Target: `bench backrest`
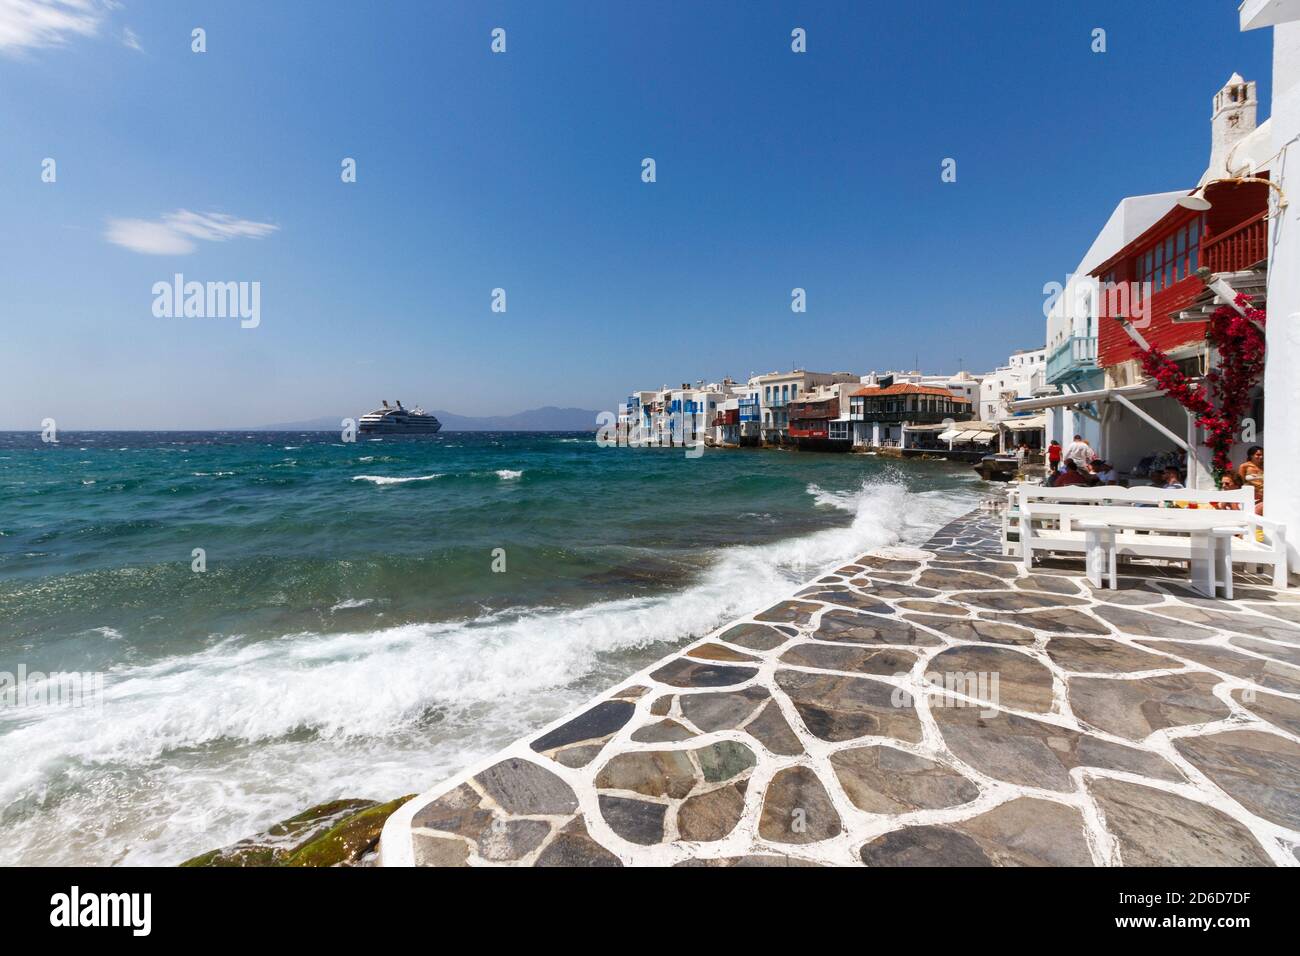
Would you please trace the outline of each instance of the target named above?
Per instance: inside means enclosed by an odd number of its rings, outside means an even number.
[[[1024,506],[1023,515],[1031,522],[1039,519],[1056,518],[1062,519],[1063,526],[1070,523],[1092,520],[1103,521],[1111,520],[1120,523],[1128,519],[1150,517],[1157,520],[1170,522],[1171,526],[1176,526],[1180,516],[1193,517],[1198,523],[1202,516],[1212,515],[1216,523],[1226,526],[1249,526],[1258,522],[1252,510],[1172,509],[1144,508],[1139,511],[1132,506],[1115,506],[1109,505],[1083,506],[1067,503],[1030,501]]]
[[[1038,486],[1023,486],[1018,490],[1019,502],[1022,506],[1030,502],[1113,506],[1160,505],[1176,502],[1194,502],[1200,505],[1219,504],[1237,504],[1241,510],[1253,513],[1255,506],[1254,490],[1249,488],[1233,490],[1167,489],[1152,487],[1125,488],[1118,486],[1076,487],[1053,488]]]

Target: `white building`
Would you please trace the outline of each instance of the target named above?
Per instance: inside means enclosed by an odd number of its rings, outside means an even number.
[[[825,373],[797,369],[786,373],[774,372],[752,378],[750,382],[758,387],[761,413],[761,436],[764,443],[779,444],[788,442],[789,420],[786,406],[792,401],[799,401],[811,390],[819,386],[847,382],[857,383],[857,376],[847,372]]]
[[[1072,273],[1067,276],[1061,292],[1049,306],[1046,323],[1047,358],[1044,382],[1067,394],[1091,391],[1103,387],[1104,377],[1098,362],[1098,342],[1101,295],[1100,283],[1090,272],[1138,237],[1168,212],[1185,192],[1181,190],[1126,198],[1119,202]],[[1096,408],[1086,412],[1072,407],[1059,405],[1046,410],[1045,444],[1055,440],[1067,445],[1075,434],[1080,434],[1096,448],[1100,448],[1101,434]]]
[[[1284,209],[1278,208],[1279,193],[1273,193],[1269,231],[1270,265],[1268,272],[1267,306],[1270,318],[1266,329],[1268,357],[1264,381],[1267,409],[1264,433],[1269,481],[1264,504],[1266,517],[1287,526],[1291,572],[1300,572],[1300,447],[1300,0],[1245,0],[1240,7],[1241,30],[1274,27],[1272,94],[1273,98],[1266,155],[1278,157],[1271,163],[1270,176],[1290,202]],[[1234,173],[1232,163],[1224,163]]]
[[[1203,433],[1192,414],[1148,380],[1135,354],[1136,337],[1158,348],[1191,375],[1199,375],[1210,359],[1202,322],[1218,304],[1201,279],[1203,269],[1258,297],[1266,281],[1295,272],[1294,262],[1286,267],[1267,243],[1265,198],[1270,191],[1260,183],[1242,184],[1240,178],[1282,167],[1269,121],[1256,127],[1256,85],[1234,73],[1212,99],[1210,158],[1194,192],[1133,197],[1120,203],[1076,271],[1090,274],[1077,278],[1048,316],[1048,380],[1062,389],[1059,395],[1016,402],[1019,412],[1048,410],[1049,437],[1065,442],[1075,433],[1094,439],[1102,455],[1123,473],[1144,481],[1161,461],[1185,459],[1188,487],[1208,487],[1213,483]],[[1278,367],[1270,339],[1268,372]],[[1241,461],[1244,445],[1232,450],[1232,460]],[[1110,315],[1131,319],[1126,325]]]
[[[983,376],[977,376],[963,370],[953,375],[930,375],[922,376],[917,384],[945,388],[955,396],[971,403],[971,409],[975,410],[979,406],[981,384]]]
[[[1033,397],[1036,384],[1042,384],[1046,360],[1046,347],[1018,350],[1010,356],[1006,365],[999,367],[983,376],[980,383],[978,419],[989,422],[998,422],[1014,414],[1009,407],[1011,401]]]

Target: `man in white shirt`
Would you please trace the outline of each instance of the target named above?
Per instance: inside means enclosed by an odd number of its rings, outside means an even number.
[[[1062,456],[1062,463],[1067,460],[1074,460],[1080,471],[1087,474],[1090,463],[1098,456],[1081,436],[1076,434],[1071,444],[1066,447]]]
[[[1105,485],[1118,485],[1119,477],[1117,470],[1113,466],[1097,457],[1093,462],[1091,466],[1092,473],[1100,484]]]

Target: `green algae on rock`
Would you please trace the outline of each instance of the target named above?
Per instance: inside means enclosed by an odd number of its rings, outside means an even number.
[[[343,799],[321,804],[273,826],[264,832],[226,847],[208,852],[181,863],[181,867],[316,867],[365,865],[366,858],[376,847],[384,824],[390,815],[411,798],[413,793],[382,804],[373,800]]]

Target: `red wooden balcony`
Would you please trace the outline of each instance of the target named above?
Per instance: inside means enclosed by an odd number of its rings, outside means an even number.
[[[1240,271],[1267,258],[1267,238],[1268,232],[1267,209],[1220,235],[1209,237],[1201,246],[1201,263],[1213,273]]]
[[[825,439],[829,437],[829,421],[824,419],[805,419],[795,420],[791,419],[789,427],[789,437],[796,439],[802,438],[815,439]]]
[[[1169,351],[1197,343],[1204,338],[1205,324],[1192,321],[1175,322],[1172,317],[1186,311],[1204,290],[1197,269],[1206,269],[1213,274],[1239,272],[1268,259],[1267,187],[1254,183],[1229,188],[1218,187],[1210,212],[1200,213],[1175,206],[1163,219],[1091,273],[1111,286],[1099,300],[1098,366],[1110,367],[1135,358],[1134,344],[1119,323],[1108,320],[1113,316],[1127,317],[1150,345]]]
[[[839,403],[837,398],[828,400],[801,402],[789,402],[788,407],[788,417],[792,422],[796,419],[830,419],[839,417]]]

